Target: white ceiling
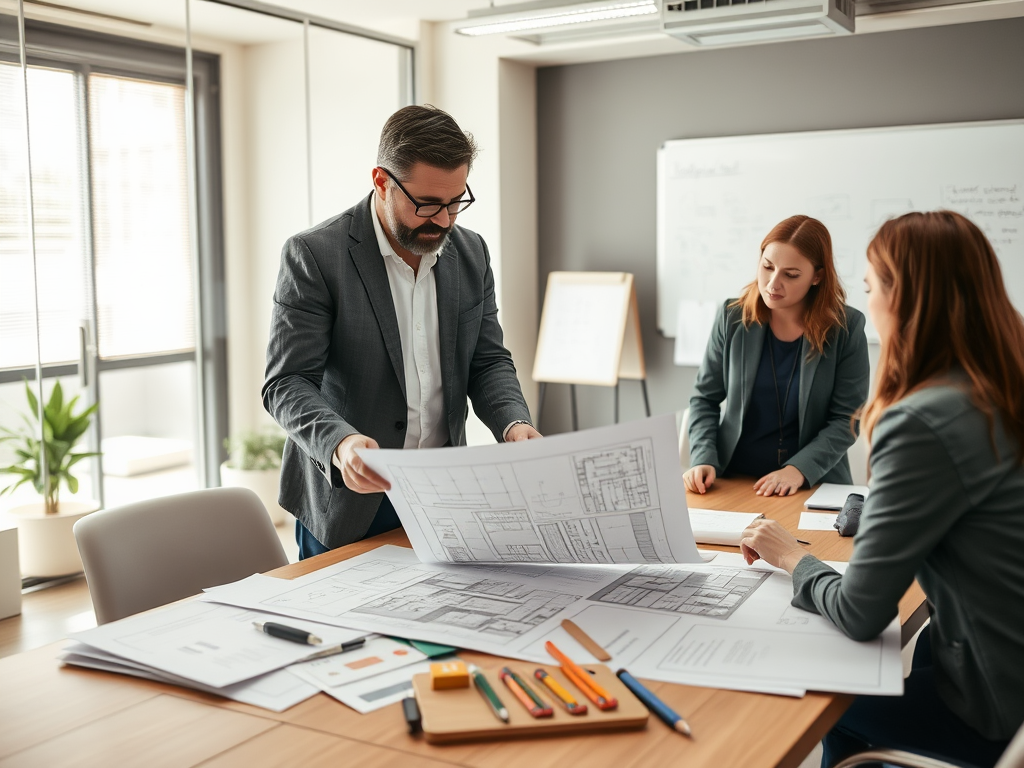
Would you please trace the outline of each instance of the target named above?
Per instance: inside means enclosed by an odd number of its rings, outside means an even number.
[[[268,4],[333,20],[413,41],[418,40],[421,21],[442,22],[465,18],[470,10],[490,7],[492,0],[263,0]],[[514,46],[508,56],[540,65],[547,65],[639,57],[698,50],[674,38],[654,32],[618,38],[539,46],[522,44]],[[857,34],[1024,16],[1024,0],[986,0],[858,17]],[[241,10],[205,0],[191,0],[192,26],[194,34],[245,44],[265,42],[299,35],[299,29],[295,23]],[[184,28],[185,0],[46,0],[64,6],[130,19],[166,29],[180,30]],[[25,0],[27,10],[71,18],[70,14],[32,5],[31,0]],[[522,0],[495,0],[494,5],[499,7]],[[9,7],[17,0],[0,0],[0,7]]]
[[[465,17],[469,10],[489,6],[489,0],[270,0],[270,4],[410,39],[418,39],[420,21],[446,21]],[[266,17],[200,0],[192,0],[193,28],[195,32],[241,42],[262,42],[275,33],[275,24],[266,22]],[[181,28],[184,18],[184,0],[46,0],[59,5],[101,13],[170,28]],[[26,0],[27,11],[32,11],[31,0]]]

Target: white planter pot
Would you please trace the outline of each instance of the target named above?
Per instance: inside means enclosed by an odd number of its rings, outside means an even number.
[[[95,502],[59,502],[58,513],[48,515],[42,502],[15,507],[9,510],[9,515],[16,521],[18,529],[18,544],[21,574],[26,577],[53,577],[79,573],[84,569],[73,533],[73,525],[81,518],[97,510],[99,505]]]
[[[256,493],[266,508],[274,525],[280,525],[293,517],[279,505],[277,501],[279,492],[279,469],[255,470],[241,470],[229,467],[226,462],[221,464],[220,469],[221,485],[228,487],[240,487],[249,489]]]

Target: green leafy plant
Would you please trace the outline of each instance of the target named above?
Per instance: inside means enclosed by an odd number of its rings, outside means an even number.
[[[286,440],[285,435],[278,432],[268,431],[252,431],[224,440],[224,446],[230,455],[228,466],[232,468],[246,471],[276,469],[280,467],[284,447]]]
[[[39,406],[37,399],[26,379],[25,388],[31,416],[22,415],[26,424],[18,430],[0,427],[0,442],[13,443],[13,450],[19,461],[0,469],[0,473],[20,476],[17,481],[0,490],[0,496],[11,493],[23,484],[31,482],[38,493],[44,497],[46,514],[57,514],[60,489],[62,482],[71,493],[76,493],[79,486],[77,478],[71,473],[71,468],[85,458],[101,455],[97,452],[71,452],[75,445],[88,429],[98,404],[94,404],[75,414],[75,410],[79,397],[75,396],[66,402],[59,381],[55,382],[48,401],[43,408],[42,442],[44,451],[40,451]],[[47,470],[45,481],[40,459],[44,452]]]

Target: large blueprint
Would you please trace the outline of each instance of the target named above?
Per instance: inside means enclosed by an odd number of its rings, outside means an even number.
[[[287,582],[262,575],[207,591],[204,599],[318,622],[455,646],[533,662],[551,662],[543,644],[550,639],[575,659],[593,662],[593,658],[560,627],[562,619],[571,618],[611,654],[613,668],[628,667],[634,674],[648,679],[722,688],[799,695],[808,689],[864,694],[901,694],[900,626],[895,620],[878,639],[863,643],[850,640],[824,618],[791,606],[792,580],[788,574],[765,565],[747,566],[739,554],[721,553],[711,563],[631,566],[495,565],[421,563],[410,549],[385,546]]]
[[[390,497],[417,555],[425,562],[492,563],[650,564],[700,562],[690,525],[679,462],[675,417],[671,415],[511,444],[426,450],[363,450],[359,454],[368,465],[391,482]]]

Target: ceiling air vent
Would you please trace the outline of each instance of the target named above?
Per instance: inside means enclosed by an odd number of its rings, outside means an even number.
[[[853,33],[855,12],[853,0],[671,0],[662,7],[662,31],[694,45],[702,46],[731,45],[779,40]]]

